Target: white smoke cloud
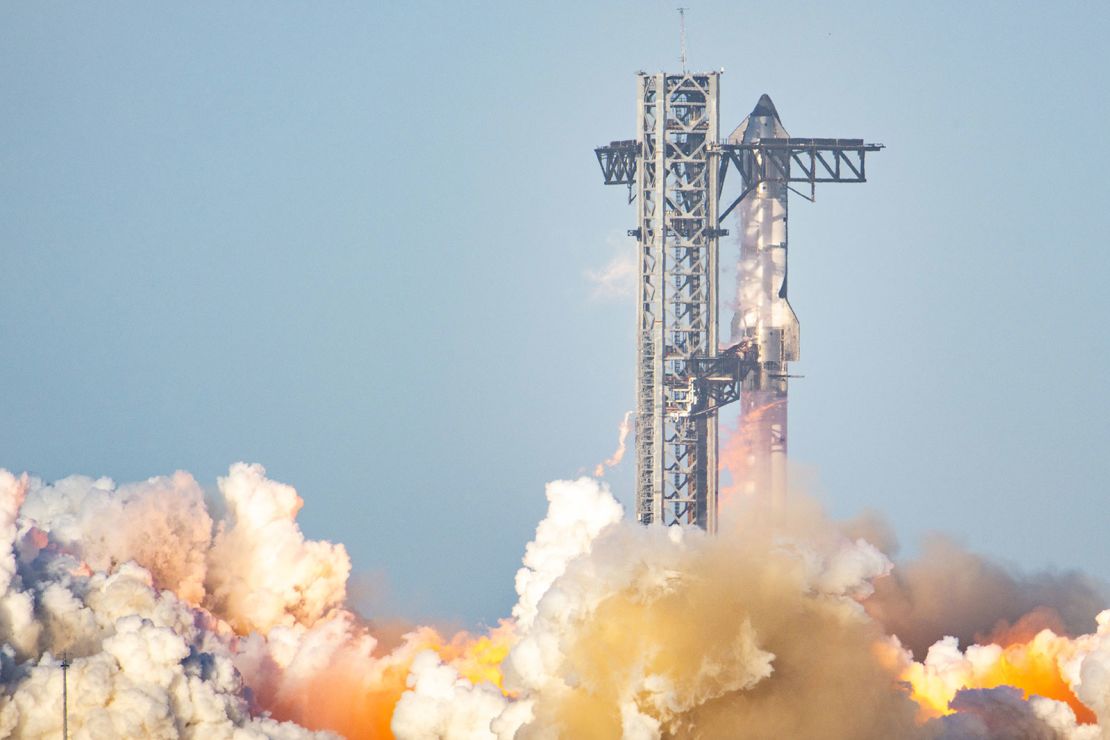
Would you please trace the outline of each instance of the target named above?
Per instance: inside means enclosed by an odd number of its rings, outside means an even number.
[[[900,591],[874,591],[898,574],[885,554],[861,536],[827,522],[816,507],[799,497],[784,525],[772,530],[758,510],[722,518],[722,534],[639,526],[627,520],[606,485],[588,477],[548,485],[549,510],[524,554],[512,619],[481,639],[459,636],[448,642],[426,627],[391,638],[390,650],[344,605],[350,562],[342,546],[306,540],[294,521],[302,502],[292,488],[267,479],[262,467],[238,464],[208,497],[187,473],[125,485],[76,475],[53,484],[0,472],[0,737],[57,737],[61,727],[61,655],[69,655],[69,720],[74,737],[304,738],[326,736],[323,727],[354,737],[493,738],[719,736],[734,736],[737,726],[758,737],[889,738],[1110,738],[1110,610],[1099,615],[1097,631],[1072,638],[1044,629],[1027,646],[1064,686],[1063,701],[989,686],[990,677],[1014,655],[998,644],[960,648],[956,638],[940,639],[917,664],[866,605],[883,596],[878,614],[911,624],[923,586],[943,581],[940,571],[899,583]],[[924,724],[901,681],[907,675],[956,712]],[[1078,614],[1092,597],[1085,588],[1038,581],[1037,589]],[[1007,610],[1023,584],[986,575],[973,582],[1003,583]],[[1102,723],[1082,724],[1077,697]],[[990,609],[979,608],[974,620],[989,623]]]
[[[564,575],[569,565],[588,553],[600,533],[621,521],[624,512],[605,484],[586,477],[573,481],[555,481],[547,485],[548,514],[538,525],[535,537],[526,547],[523,563],[515,578],[518,601],[513,610],[517,642],[510,655],[508,671],[519,684],[516,689],[531,688],[544,683],[558,657],[558,630],[532,629],[541,613],[557,612],[561,605],[578,602],[578,594],[563,594],[552,585]],[[511,703],[492,701],[490,686],[474,686],[462,680],[433,654],[424,653],[414,664],[409,689],[397,705],[391,728],[398,738],[463,737],[462,729],[477,737],[514,738],[521,727],[532,722],[531,700],[522,697]],[[466,707],[466,722],[461,729],[446,715],[458,706]],[[628,720],[637,723],[636,712]]]
[[[40,481],[0,471],[0,632],[4,645],[0,658],[0,678],[5,690],[0,702],[0,737],[53,738],[61,735],[63,717],[61,655],[66,652],[70,658],[68,718],[72,737],[227,738],[302,738],[330,736],[252,713],[250,695],[234,665],[235,641],[230,622],[201,608],[211,583],[221,584],[221,567],[212,567],[213,523],[204,506],[202,490],[186,473],[117,488],[110,480],[71,477],[49,487]],[[221,486],[234,495],[236,481],[260,481],[261,469],[237,465]],[[236,530],[236,521],[221,522],[228,532]],[[293,608],[287,612],[293,620],[304,616]],[[216,542],[226,531],[217,527]]]
[[[72,476],[47,487],[36,482],[22,507],[21,515],[50,535],[50,541],[76,555],[92,570],[108,571],[116,564],[130,560],[141,562],[155,577],[161,587],[170,589],[188,603],[199,604],[204,598],[208,551],[212,536],[213,521],[206,509],[203,490],[189,474],[179,472],[171,476],[118,487],[107,477],[95,480],[82,476]]]
[[[311,625],[344,602],[351,563],[343,546],[320,541],[305,541],[294,519],[304,503],[292,487],[266,479],[261,466],[239,464],[232,467],[229,476],[219,479],[219,489],[227,506],[227,517],[219,523],[209,552],[208,601],[214,611],[229,615],[232,626],[242,632],[296,624]]]
[[[576,481],[555,481],[547,485],[546,494],[549,506],[547,515],[538,525],[535,537],[526,547],[522,568],[516,574],[516,588],[519,599],[512,614],[521,629],[527,630],[535,620],[540,600],[548,593],[553,582],[564,573],[570,562],[588,552],[593,542],[601,531],[623,519],[623,509],[610,493],[608,486],[589,478],[581,478]]]
[[[491,728],[492,720],[502,714],[508,702],[496,687],[489,684],[474,685],[464,679],[450,666],[443,664],[436,653],[430,650],[421,652],[413,660],[407,682],[409,689],[402,697],[396,706],[392,728],[398,737],[425,738],[442,738],[446,740],[496,740],[497,735]]]
[[[1081,636],[1076,640],[1080,647],[1075,656],[1065,662],[1063,672],[1079,699],[1095,712],[1103,729],[1103,740],[1110,740],[1110,609],[1100,613],[1096,619],[1097,629],[1093,634]]]
[[[548,485],[549,512],[529,545],[517,580],[516,641],[505,663],[505,686],[514,698],[496,702],[490,686],[469,686],[432,655],[425,655],[394,715],[393,729],[398,738],[450,737],[466,728],[474,737],[529,738],[599,736],[652,739],[699,730],[750,727],[753,736],[895,737],[926,736],[913,719],[913,706],[896,685],[895,675],[877,662],[869,645],[882,637],[856,601],[871,592],[870,582],[890,572],[891,562],[870,544],[825,531],[813,538],[801,530],[770,539],[755,529],[737,533],[737,539],[716,538],[699,531],[642,527],[622,520],[620,508],[604,484],[585,478]],[[807,674],[806,662],[834,654],[851,669],[852,680]],[[858,719],[838,722],[820,718],[822,707],[859,702]],[[447,716],[457,707],[467,707],[458,726]]]
[[[638,257],[636,251],[636,240],[631,237],[623,237],[610,236],[606,241],[611,256],[607,262],[599,268],[586,270],[584,274],[587,280],[592,286],[592,295],[595,299],[606,300],[621,300],[634,297],[639,273]]]
[[[504,664],[505,686],[512,697],[499,700],[491,685],[471,686],[431,654],[424,655],[394,716],[393,729],[399,738],[471,736],[521,739],[593,735],[647,738],[693,734],[734,737],[738,727],[751,737],[908,738],[951,740],[1026,738],[1092,740],[1110,737],[1097,725],[1080,723],[1071,707],[1061,701],[1005,688],[967,690],[996,668],[1004,649],[998,645],[972,646],[961,652],[954,637],[935,644],[923,664],[916,664],[861,606],[895,567],[883,553],[861,537],[846,537],[809,503],[797,501],[791,525],[770,533],[756,511],[723,523],[730,529],[715,539],[699,531],[639,527],[623,520],[606,487],[588,478],[548,486],[549,514],[540,524],[517,580],[516,641]],[[1071,662],[1061,668],[1076,694],[1103,719],[1110,700],[1110,662],[1101,651],[1110,645],[1110,611],[1099,617],[1099,632],[1070,641],[1046,631],[1032,649],[1060,651]],[[923,724],[899,679],[911,664],[954,697],[951,715]]]

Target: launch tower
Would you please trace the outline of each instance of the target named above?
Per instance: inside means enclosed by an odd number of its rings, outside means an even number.
[[[811,200],[817,182],[865,182],[864,154],[882,147],[855,139],[789,139],[767,95],[728,141],[720,141],[718,105],[719,73],[684,73],[639,74],[636,139],[612,142],[595,150],[606,184],[627,184],[630,202],[636,202],[637,227],[628,232],[638,240],[639,279],[637,313],[636,501],[638,521],[716,530],[718,479],[718,409],[744,397],[743,412],[752,414],[781,398],[781,412],[755,425],[751,454],[756,487],[771,486],[771,497],[781,497],[785,488],[785,404],[787,363],[798,357],[798,324],[786,300],[786,195],[791,183],[809,183]],[[719,342],[718,258],[723,219],[738,207],[742,243],[738,280],[738,306],[728,346]],[[721,199],[729,169],[739,172],[740,192],[730,201]]]

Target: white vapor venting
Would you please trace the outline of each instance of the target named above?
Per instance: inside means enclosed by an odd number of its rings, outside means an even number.
[[[594,477],[599,478],[604,476],[606,469],[612,468],[620,464],[627,450],[627,439],[631,430],[633,411],[627,411],[625,414],[619,427],[617,448],[611,456],[596,466],[593,472]]]
[[[620,236],[610,236],[606,241],[611,257],[601,268],[585,270],[584,276],[592,286],[592,298],[600,300],[617,300],[630,299],[635,296],[639,275],[639,267],[635,240],[630,237]]]

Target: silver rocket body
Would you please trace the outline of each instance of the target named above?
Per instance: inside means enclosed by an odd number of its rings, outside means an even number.
[[[741,480],[734,480],[734,486],[744,493],[765,497],[770,503],[772,512],[781,511],[785,501],[787,484],[786,465],[789,363],[799,359],[799,322],[787,298],[788,216],[788,188],[786,182],[766,181],[758,184],[736,209],[741,251],[736,266],[735,309],[731,325],[731,344],[749,340],[760,348],[760,369],[745,380],[741,393],[741,427],[747,459],[739,467]],[[769,97],[764,94],[752,112],[729,137],[729,143],[753,143],[761,139],[785,139],[789,137]]]

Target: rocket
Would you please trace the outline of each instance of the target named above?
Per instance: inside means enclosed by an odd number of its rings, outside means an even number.
[[[759,183],[736,208],[740,238],[740,252],[736,269],[735,311],[731,324],[731,344],[752,343],[759,348],[759,370],[746,377],[741,390],[741,429],[747,452],[746,476],[735,482],[743,492],[769,498],[772,515],[782,510],[786,494],[786,474],[788,363],[799,359],[799,323],[787,297],[787,182],[765,181]],[[762,139],[785,139],[789,137],[769,96],[763,94],[750,114],[727,139],[730,144],[750,144]]]

